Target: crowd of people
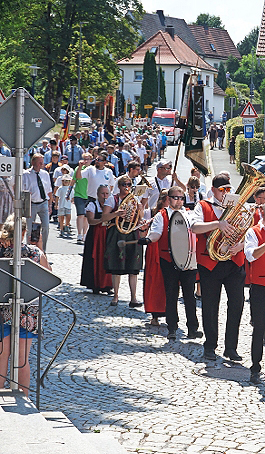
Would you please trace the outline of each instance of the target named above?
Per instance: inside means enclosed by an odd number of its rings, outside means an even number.
[[[151,325],[159,326],[161,317],[165,317],[168,329],[168,340],[175,340],[179,320],[177,303],[181,287],[186,315],[187,337],[193,339],[205,337],[204,346],[204,358],[215,362],[218,342],[218,317],[221,289],[224,284],[227,295],[227,315],[224,356],[233,361],[241,361],[242,357],[237,353],[239,330],[244,301],[244,288],[246,281],[245,263],[251,288],[250,299],[253,327],[251,382],[258,383],[260,379],[260,367],[265,329],[265,312],[260,302],[264,296],[265,279],[260,273],[264,262],[265,188],[259,188],[254,197],[258,207],[254,216],[255,226],[247,232],[246,241],[240,240],[229,247],[230,260],[222,261],[214,258],[209,254],[207,245],[209,234],[217,229],[227,238],[235,233],[235,227],[221,217],[224,211],[223,201],[226,194],[233,191],[228,172],[224,171],[214,177],[208,194],[197,167],[192,168],[190,178],[184,183],[172,169],[172,162],[165,157],[166,149],[165,133],[156,125],[127,129],[120,123],[116,124],[113,137],[107,141],[100,121],[88,131],[76,132],[70,135],[68,141],[61,143],[58,133],[48,142],[44,141],[39,149],[35,150],[31,158],[31,166],[23,171],[23,185],[31,194],[31,218],[27,218],[27,244],[32,243],[32,225],[38,214],[41,224],[42,252],[34,251],[40,256],[45,255],[49,230],[49,222],[53,221],[58,224],[59,238],[71,238],[71,207],[74,202],[77,218],[77,242],[84,245],[83,260],[80,284],[97,294],[106,293],[112,296],[110,305],[114,307],[119,304],[120,275],[128,275],[131,309],[139,308],[144,303],[145,312],[152,314]],[[170,246],[170,232],[176,211],[181,218],[174,224],[187,225],[189,241],[196,246],[196,261],[192,260],[186,267],[179,267]],[[224,127],[220,126],[220,135],[212,124],[209,131],[211,147],[217,145],[222,148]],[[136,299],[137,277],[143,266],[144,252],[145,258],[143,303]],[[196,299],[202,300],[202,319],[203,333],[199,328],[196,305]],[[7,247],[12,247],[12,237],[6,244],[6,236],[0,233],[2,247],[1,254],[5,257]],[[153,162],[156,167],[156,176],[147,179],[146,171]],[[0,367],[0,376],[5,369],[9,354],[7,349],[5,364]],[[7,230],[4,218],[2,233]]]

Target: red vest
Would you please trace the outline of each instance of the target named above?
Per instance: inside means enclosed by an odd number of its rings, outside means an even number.
[[[161,214],[163,218],[163,231],[161,236],[158,242],[159,256],[169,262],[173,262],[169,252],[168,243],[168,231],[169,219],[168,214],[166,209],[161,209]]]
[[[197,235],[197,240],[198,238],[196,249],[196,253],[197,263],[203,266],[212,271],[219,261],[217,260],[212,260],[209,255],[206,245],[208,236],[211,232],[206,233]],[[215,215],[212,204],[206,201],[199,201],[202,207],[204,218],[204,222],[211,222],[219,219]],[[242,266],[244,263],[244,254],[241,250],[237,255],[232,257],[232,261],[236,263],[238,266]]]
[[[263,254],[260,258],[250,263],[250,283],[256,284],[260,285],[265,286],[265,254]],[[265,233],[264,228],[260,228],[260,225],[254,225],[253,229],[257,237],[259,246],[265,242]]]

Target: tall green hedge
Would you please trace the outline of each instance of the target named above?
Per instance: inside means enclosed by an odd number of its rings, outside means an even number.
[[[235,118],[228,120],[226,124],[226,143],[228,144],[232,136],[236,136],[235,137],[242,131],[244,131],[243,124],[242,126],[242,121],[241,117],[235,117]]]
[[[236,163],[237,169],[243,176],[243,170],[241,166],[241,162],[248,162],[248,140],[244,138],[244,134],[238,134],[236,138]],[[253,161],[256,155],[265,155],[265,151],[262,139],[262,134],[258,133],[253,139],[250,139],[250,163]]]
[[[261,115],[260,114],[256,120],[255,125],[255,132],[258,133],[263,133],[264,127],[264,114]]]

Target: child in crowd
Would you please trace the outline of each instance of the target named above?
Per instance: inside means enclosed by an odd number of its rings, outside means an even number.
[[[69,227],[71,219],[71,204],[73,201],[73,196],[70,195],[70,199],[66,200],[66,195],[69,186],[71,182],[72,178],[69,174],[65,174],[62,178],[62,186],[59,187],[56,192],[56,197],[55,206],[58,211],[58,215],[60,226],[60,237],[65,239],[65,232],[67,237],[71,236],[70,235],[70,231]],[[65,228],[64,225],[64,217],[65,219]]]

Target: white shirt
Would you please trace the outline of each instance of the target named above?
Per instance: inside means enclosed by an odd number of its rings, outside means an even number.
[[[253,257],[253,253],[255,249],[259,246],[259,242],[257,237],[252,227],[248,229],[245,237],[244,250],[245,256],[246,254],[246,259],[250,262],[257,260]],[[261,228],[265,229],[265,227],[262,220],[261,219],[258,223],[258,224]]]
[[[86,206],[85,211],[86,212],[91,212],[95,214],[96,208],[95,209],[95,204],[96,202],[97,209],[99,213],[102,213],[102,209],[97,199],[94,204],[94,202],[88,202],[90,203]]]
[[[55,197],[59,197],[58,204],[58,209],[66,208],[67,209],[71,209],[71,201],[73,198],[74,197],[70,195],[70,199],[68,201],[66,198],[66,194],[69,188],[69,186],[60,186],[57,190],[55,195],[57,196]]]
[[[110,195],[106,200],[104,204],[104,206],[108,206],[112,208],[113,210],[115,207],[115,200],[113,196],[114,195]],[[118,201],[118,207],[122,201],[122,200],[120,197]]]
[[[192,225],[194,225],[196,223],[204,222],[204,216],[201,204],[199,203],[197,203],[193,212],[193,218]],[[213,210],[218,220],[220,218],[224,211],[224,207],[223,209],[219,204],[221,203],[218,200],[213,197],[209,199],[210,204],[211,203],[215,203],[218,205],[212,205]]]
[[[37,181],[37,175],[33,167],[23,172],[22,180],[23,184],[23,190],[29,191],[31,194],[31,201],[34,203],[42,202],[43,201],[41,197],[40,192]],[[48,200],[49,198],[48,194],[52,192],[52,189],[50,179],[48,172],[42,169],[41,169],[39,173],[46,195],[46,199]]]
[[[147,154],[146,152],[146,148],[144,146],[138,147],[137,145],[136,150],[137,155],[141,158],[140,159],[141,164],[143,164],[145,159],[145,155]]]
[[[148,198],[148,204],[149,208],[153,209],[156,206],[159,195],[161,190],[164,189],[170,189],[172,181],[172,176],[170,175],[165,177],[165,178],[161,180],[157,177],[157,181],[160,189],[159,190],[155,179],[155,178],[150,179],[149,181],[152,186],[153,189],[149,188],[147,190],[143,196],[143,198]],[[174,181],[173,185],[176,185]],[[177,178],[179,179],[178,175]]]
[[[81,170],[81,174],[82,178],[87,178],[88,182],[87,193],[88,197],[92,197],[96,199],[97,197],[97,189],[101,184],[104,185],[108,185],[109,189],[114,186],[115,181],[114,178],[112,170],[111,170],[107,168],[106,167],[101,170],[98,169],[94,166],[89,166],[85,169]]]

